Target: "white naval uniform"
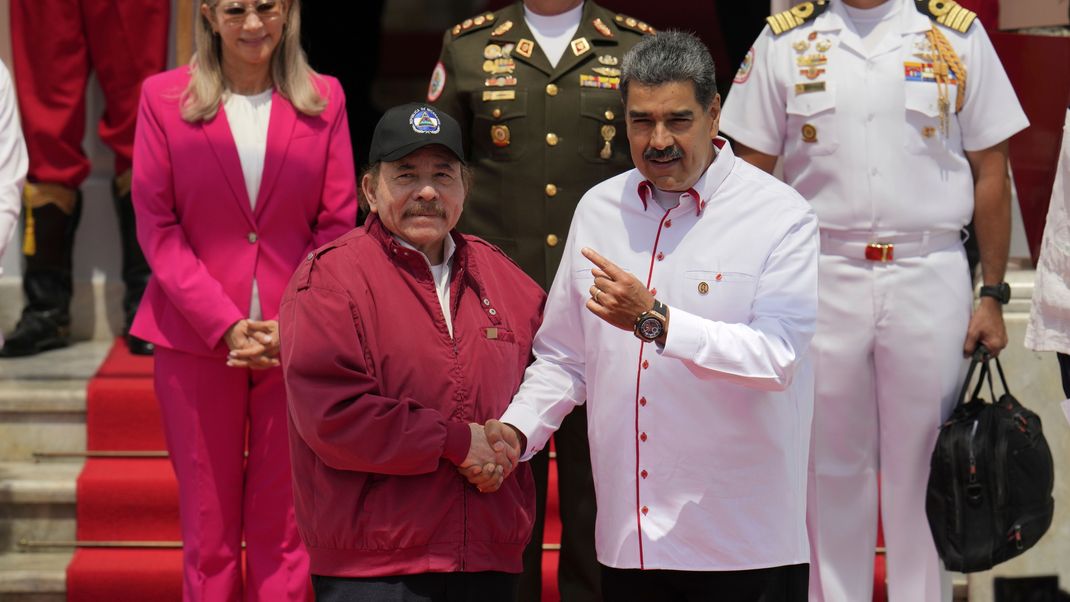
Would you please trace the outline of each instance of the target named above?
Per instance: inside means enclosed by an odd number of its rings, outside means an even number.
[[[906,74],[927,48],[926,34],[934,23],[908,0],[899,0],[896,27],[868,52],[840,2],[833,0],[824,14],[776,37],[767,26],[737,76],[720,119],[723,131],[754,150],[783,158],[784,179],[810,201],[819,217],[822,234],[818,330],[813,343],[817,380],[808,513],[811,542],[811,601],[854,602],[871,600],[880,472],[880,501],[887,553],[889,598],[894,602],[928,602],[950,597],[949,579],[940,567],[923,508],[930,455],[940,422],[949,414],[962,365],[962,349],[971,309],[972,294],[964,251],[956,235],[973,214],[973,180],[965,152],[990,148],[1029,125],[983,27],[976,23],[964,34],[938,25],[967,68],[966,104],[954,115],[957,89],[949,85],[951,113],[948,136],[940,133],[937,84],[929,77]],[[893,262],[865,260],[866,242],[896,242]],[[799,65],[801,56],[826,55],[811,68]]]
[[[28,168],[28,156],[19,120],[15,93],[10,73],[4,64],[0,62],[0,260],[2,260],[6,247],[16,231],[20,209],[22,191]],[[0,332],[0,346],[3,346],[3,336]],[[3,273],[2,262],[0,264],[0,277]]]
[[[529,440],[525,460],[542,448],[568,412],[585,401],[597,501],[596,548],[599,562],[613,568],[703,571],[745,570],[806,563],[809,555],[805,524],[806,468],[813,394],[812,368],[808,350],[817,314],[817,220],[805,201],[789,187],[734,156],[726,140],[718,138],[718,157],[678,205],[666,211],[650,198],[642,175],[634,169],[592,187],[579,202],[533,349],[536,359],[502,420],[519,428]],[[641,279],[670,310],[670,326],[663,350],[599,319],[585,307],[593,280],[592,263],[580,254],[588,246]]]

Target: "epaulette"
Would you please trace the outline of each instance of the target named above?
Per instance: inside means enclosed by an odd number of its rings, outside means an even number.
[[[461,23],[454,26],[451,31],[453,36],[457,37],[486,27],[493,23],[496,19],[495,15],[489,11],[475,17],[466,19]]]
[[[631,17],[621,14],[616,14],[614,20],[619,27],[632,30],[647,35],[652,35],[656,34],[656,29],[643,22]]]
[[[966,33],[975,21],[977,17],[976,13],[961,6],[953,0],[913,0],[917,10],[939,24],[961,33]]]
[[[828,0],[816,0],[796,5],[785,11],[769,16],[766,20],[774,35],[778,36],[815,19],[829,8]]]

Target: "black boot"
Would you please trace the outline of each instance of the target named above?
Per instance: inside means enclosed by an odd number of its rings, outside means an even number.
[[[136,232],[136,223],[129,183],[129,171],[115,180],[113,191],[116,210],[118,217],[122,248],[122,277],[125,289],[123,298],[124,326],[123,334],[130,352],[137,355],[151,355],[155,349],[153,344],[129,333],[140,302],[151,275],[151,271],[137,241]]]
[[[1,357],[12,357],[33,355],[48,350],[68,346],[70,342],[70,318],[69,307],[72,294],[72,257],[75,231],[81,214],[81,195],[77,192],[69,214],[58,203],[50,202],[31,208],[27,206],[25,219],[32,220],[32,228],[27,227],[27,236],[33,237],[24,246],[25,271],[23,275],[23,287],[27,303],[15,330],[8,336],[0,353]]]

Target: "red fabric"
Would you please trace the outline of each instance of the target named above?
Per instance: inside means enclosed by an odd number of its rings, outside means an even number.
[[[78,549],[67,570],[67,602],[178,602],[182,596],[181,569],[181,550],[139,549]]]
[[[1065,66],[1070,63],[1070,38],[1006,33],[992,33],[992,41],[1026,114],[1030,121],[1030,127],[1012,138],[1010,144],[1010,161],[1031,256],[1034,263],[1038,260],[1041,242],[1057,166],[1068,99],[1070,95],[1070,71]]]
[[[77,481],[77,539],[82,541],[180,541],[177,498],[178,490],[174,475],[167,459],[104,459],[96,458],[88,461]]]
[[[450,292],[453,337],[449,334],[425,258],[395,241],[374,214],[366,224],[320,250],[297,270],[284,297],[280,319],[284,368],[290,405],[291,441],[298,522],[312,559],[312,573],[342,576],[373,576],[455,571],[520,571],[522,550],[531,532],[534,504],[533,479],[526,463],[494,495],[482,495],[464,481],[446,455],[464,455],[448,451],[459,437],[462,448],[469,446],[468,423],[500,417],[522,380],[545,297],[543,290],[500,251],[475,237],[455,235]]]
[[[336,79],[324,76],[320,86],[329,104],[317,118],[302,115],[277,92],[273,95],[261,187],[254,211],[251,206],[235,143],[223,111],[210,121],[190,125],[180,116],[179,99],[190,78],[187,67],[154,76],[145,81],[139,113],[132,188],[139,242],[153,273],[130,332],[159,346],[223,358],[228,350],[221,339],[226,330],[249,312],[253,279],[257,280],[263,317],[270,319],[277,317],[280,296],[291,273],[313,248],[343,235],[356,222],[357,198],[353,161],[342,89]]]
[[[977,13],[979,19],[984,27],[990,32],[998,31],[999,25],[999,0],[958,0],[958,3],[962,6]]]
[[[77,188],[89,173],[90,165],[82,150],[86,115],[86,88],[90,72],[94,71],[104,93],[106,105],[99,127],[100,138],[115,152],[115,170],[118,175],[131,166],[139,87],[145,78],[164,69],[166,64],[170,9],[169,0],[145,0],[138,2],[118,2],[114,0],[34,0],[13,2],[10,6],[13,64],[22,122],[30,159],[29,180],[58,183],[73,188]]]

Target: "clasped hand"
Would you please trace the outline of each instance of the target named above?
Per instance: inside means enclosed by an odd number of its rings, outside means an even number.
[[[463,463],[458,466],[458,471],[481,492],[490,493],[498,490],[504,481],[518,466],[522,448],[519,436],[513,428],[497,420],[491,419],[484,425],[470,423],[472,438],[469,452]]]
[[[226,364],[231,367],[245,367],[253,369],[266,369],[281,365],[278,358],[280,351],[279,329],[277,320],[266,320],[260,321],[248,319],[242,319],[232,325],[224,335],[224,339],[230,350]]]

